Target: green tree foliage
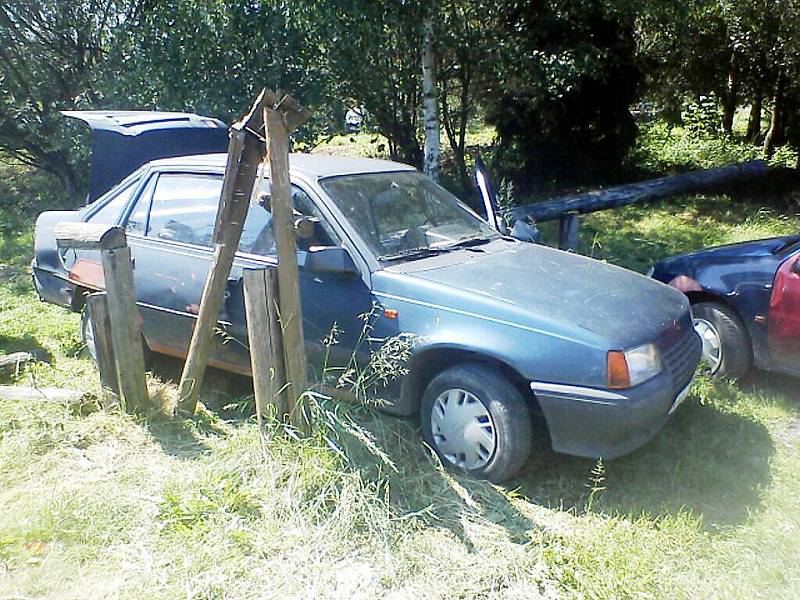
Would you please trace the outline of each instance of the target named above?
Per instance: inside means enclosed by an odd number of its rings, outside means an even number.
[[[600,0],[551,0],[547,2],[514,0],[497,7],[490,79],[485,100],[487,121],[496,126],[500,140],[499,159],[505,174],[524,186],[538,181],[557,179],[585,180],[606,173],[618,166],[635,140],[636,130],[628,107],[636,100],[640,76],[635,64],[635,49],[632,18],[625,12],[612,9]]]
[[[319,12],[313,2],[243,2],[236,0],[164,0],[151,3],[120,30],[112,56],[124,77],[108,83],[117,106],[134,106],[138,108],[189,111],[216,116],[230,122],[245,109],[250,99],[265,85],[290,92],[303,103],[315,109],[313,119],[300,133],[301,139],[311,140],[331,126],[332,96],[337,87],[326,67],[325,49],[321,46],[315,21]]]
[[[419,111],[421,99],[421,24],[424,5],[416,0],[386,0],[382,2],[371,0],[330,0],[324,4],[311,1],[318,9],[318,37],[326,55],[330,74],[338,83],[340,95],[345,99],[364,107],[380,132],[387,137],[392,157],[420,167],[422,160],[422,153],[419,137]]]
[[[662,0],[643,3],[637,11],[637,41],[640,61],[647,76],[647,95],[662,105],[668,118],[676,122],[681,120],[681,109],[687,102],[704,104],[709,97],[716,103],[718,116],[716,129],[732,134],[734,112],[741,106],[751,106],[747,138],[757,143],[763,137],[762,118],[767,107],[771,115],[769,131],[766,135],[765,149],[768,155],[783,141],[797,141],[794,133],[800,112],[800,91],[794,83],[800,78],[800,1],[792,0]]]
[[[70,197],[77,197],[80,181],[70,135],[66,132],[65,119],[58,114],[59,110],[97,106],[101,104],[100,83],[108,74],[106,70],[106,50],[113,31],[135,15],[138,3],[131,0],[73,0],[69,2],[54,0],[1,0],[0,8],[0,150],[24,163],[36,166],[58,176]]]

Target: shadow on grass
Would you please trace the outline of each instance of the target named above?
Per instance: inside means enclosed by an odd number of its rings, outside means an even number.
[[[45,348],[38,339],[28,334],[20,336],[12,336],[0,334],[0,350],[7,354],[18,352],[27,352],[33,355],[39,361],[50,363],[53,361],[53,354]]]
[[[742,523],[762,508],[761,490],[771,482],[770,460],[775,450],[769,433],[763,425],[745,417],[690,401],[653,441],[628,456],[605,463],[602,484],[604,490],[594,501],[593,510],[611,515],[635,518],[645,515],[655,518],[690,511],[709,529]],[[542,444],[536,451],[518,484],[520,491],[532,502],[549,506],[573,507],[579,512],[586,509],[592,483],[592,470],[597,466],[595,461],[557,455]]]
[[[148,419],[150,433],[161,446],[165,453],[183,459],[192,459],[208,450],[208,446],[203,439],[213,435],[225,435],[225,431],[214,417],[215,413],[224,419],[241,419],[249,417],[252,412],[252,383],[250,379],[220,370],[209,368],[206,373],[200,395],[203,405],[192,419],[172,419],[160,416],[155,416]],[[183,364],[182,360],[158,354],[151,354],[148,361],[149,372],[163,382],[175,383],[179,381]]]
[[[409,420],[383,426],[376,416],[363,424],[376,436],[377,442],[397,464],[400,472],[390,478],[392,503],[400,514],[415,515],[431,527],[446,527],[469,548],[473,547],[467,523],[475,518],[481,518],[504,528],[510,541],[527,544],[536,525],[511,502],[511,496],[534,505],[567,511],[579,515],[589,512],[633,520],[645,518],[654,522],[661,517],[691,513],[709,531],[742,524],[762,509],[761,490],[771,483],[770,460],[775,451],[769,432],[761,423],[712,405],[702,406],[695,400],[688,403],[653,441],[630,455],[604,464],[602,486],[604,490],[589,500],[596,461],[557,454],[550,450],[546,432],[541,426],[529,463],[520,476],[499,488],[466,476],[441,472],[421,443],[419,429]],[[371,468],[368,457],[359,460],[356,466],[369,474]]]

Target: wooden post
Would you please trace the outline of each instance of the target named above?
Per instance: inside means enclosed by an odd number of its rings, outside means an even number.
[[[274,417],[282,418],[286,413],[285,390],[285,374],[282,339],[277,307],[277,271],[273,269],[245,269],[244,274],[244,292],[249,348],[255,395],[257,417],[260,425],[262,416],[269,413]]]
[[[107,293],[95,293],[87,296],[86,301],[92,326],[96,357],[104,398],[104,406],[106,408],[120,408],[120,393],[113,344],[112,330],[107,297]]]
[[[296,240],[294,231],[289,172],[289,133],[308,119],[310,113],[290,97],[286,95],[275,108],[265,107],[264,120],[266,127],[271,178],[273,231],[276,242],[278,261],[278,286],[287,386],[286,394],[288,414],[292,425],[302,431],[306,431],[308,422],[301,397],[307,390],[307,370],[300,298]]]
[[[100,250],[105,282],[112,343],[121,402],[124,408],[130,411],[147,406],[148,398],[145,376],[141,321],[136,302],[130,249],[127,245],[125,232],[121,227],[87,223],[62,223],[57,225],[54,232],[58,246],[62,248],[79,248]]]
[[[228,158],[219,209],[214,234],[214,250],[213,259],[202,294],[199,312],[179,385],[179,411],[194,414],[205,371],[214,328],[218,320],[224,297],[224,292],[238,246],[257,174],[258,167],[263,157],[263,140],[253,134],[263,126],[263,106],[266,94],[262,91],[248,114],[231,128]]]
[[[575,252],[577,250],[579,222],[579,216],[575,213],[567,213],[560,216],[559,233],[559,249]]]

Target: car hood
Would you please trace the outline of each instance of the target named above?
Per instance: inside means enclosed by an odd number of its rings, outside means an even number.
[[[426,300],[444,307],[465,310],[543,330],[556,328],[555,334],[574,334],[576,328],[600,337],[611,346],[623,349],[652,340],[688,312],[688,302],[682,294],[658,282],[628,270],[578,255],[534,244],[500,240],[479,249],[463,250],[390,267],[387,271],[402,275],[417,293],[427,296]]]

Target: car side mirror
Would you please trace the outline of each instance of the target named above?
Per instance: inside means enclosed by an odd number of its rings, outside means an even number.
[[[791,269],[793,273],[800,275],[800,259],[796,259]]]
[[[359,271],[349,252],[345,248],[338,246],[311,246],[307,252],[305,264],[306,271],[320,273],[333,273],[353,275],[358,275]]]

